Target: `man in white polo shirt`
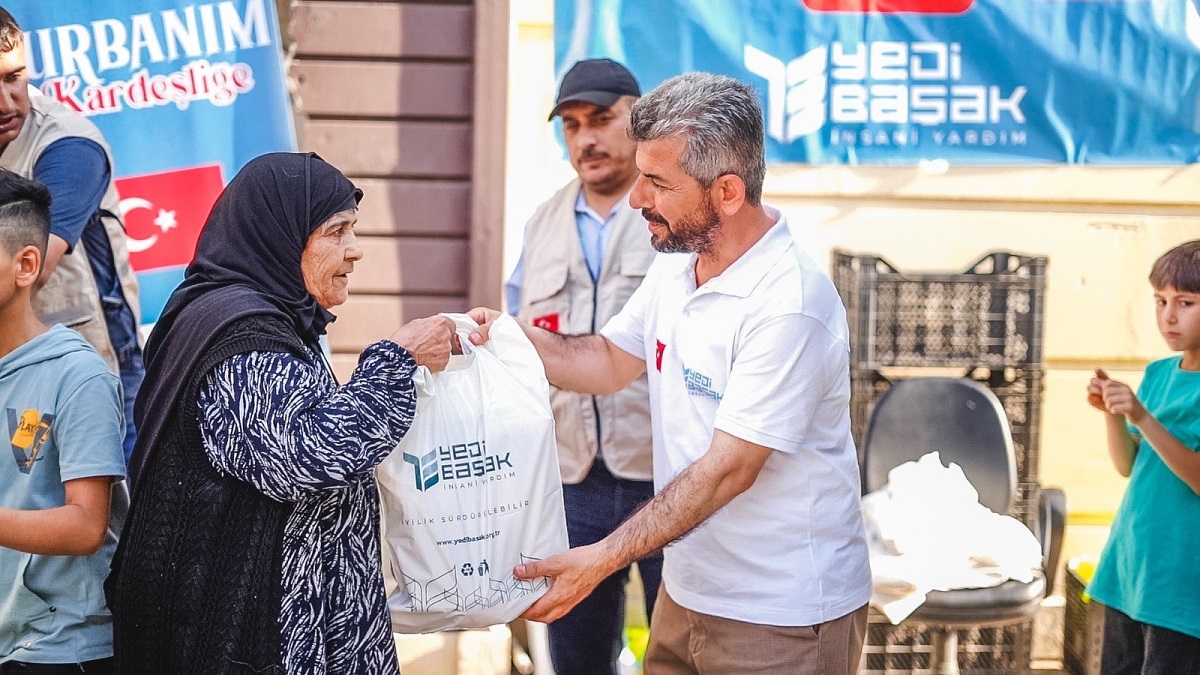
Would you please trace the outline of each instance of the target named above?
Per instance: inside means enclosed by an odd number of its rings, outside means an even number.
[[[849,349],[844,310],[829,278],[795,245],[783,216],[760,203],[764,164],[762,112],[753,89],[728,77],[692,73],[670,79],[637,102],[630,116],[640,175],[629,197],[632,206],[643,210],[655,249],[692,255],[659,257],[625,308],[596,335],[566,336],[523,325],[543,360],[550,381],[561,388],[600,394],[617,391],[647,371],[652,409],[656,496],[605,540],[516,568],[517,577],[552,576],[553,586],[524,616],[551,622],[579,601],[605,576],[649,552],[666,546],[663,582],[652,621],[647,673],[855,673],[864,636],[871,580],[859,504],[859,475],[849,428]],[[497,312],[480,308],[471,312],[482,327],[471,339],[480,344]]]

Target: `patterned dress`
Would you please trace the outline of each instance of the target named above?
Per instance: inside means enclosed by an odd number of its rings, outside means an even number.
[[[295,504],[284,531],[281,624],[283,663],[288,674],[346,673],[351,674],[400,673],[384,593],[380,553],[378,496],[372,470],[392,451],[411,424],[416,405],[412,377],[416,364],[409,352],[386,340],[366,348],[350,381],[339,387],[318,352],[309,363],[283,353],[253,352],[232,357],[213,369],[199,392],[200,426],[206,452],[217,470],[249,483],[270,498]]]

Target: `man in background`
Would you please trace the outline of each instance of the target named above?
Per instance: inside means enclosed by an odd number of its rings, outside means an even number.
[[[628,204],[628,194],[639,173],[634,161],[635,144],[629,136],[629,111],[641,90],[627,68],[606,58],[578,61],[564,76],[550,118],[560,117],[570,161],[578,176],[537,209],[526,227],[521,259],[505,289],[509,312],[530,323],[563,334],[593,333],[618,313],[641,282],[655,255],[644,218]],[[646,375],[624,390],[604,397],[552,389],[553,406],[570,544],[574,548],[601,541],[653,494],[650,420]],[[615,674],[624,621],[624,588],[631,569],[627,564],[606,578],[576,608],[548,626],[552,662],[558,675]],[[658,552],[637,561],[649,617],[661,576],[662,556]]]
[[[93,123],[29,86],[22,30],[10,13],[0,6],[0,166],[47,186],[52,197],[49,242],[33,302],[35,313],[45,324],[61,323],[80,332],[121,378],[126,429],[123,445],[125,457],[130,457],[135,439],[133,403],[144,373],[138,335],[139,310],[136,280],[129,266],[124,228],[119,218],[119,201],[113,182],[113,163],[106,142]]]

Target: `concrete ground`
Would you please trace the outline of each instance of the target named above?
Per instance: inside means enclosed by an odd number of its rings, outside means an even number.
[[[509,675],[513,673],[529,673],[536,675],[550,672],[548,652],[544,649],[544,626],[534,625],[540,631],[538,635],[523,635],[515,642],[534,649],[513,649],[514,637],[507,626],[496,626],[486,630],[443,633],[428,635],[397,636],[397,646],[404,675]],[[1032,671],[1034,675],[1063,675],[1064,599],[1061,591],[1045,600],[1035,620],[1032,649]],[[633,614],[644,622],[639,605]],[[631,598],[641,598],[640,591],[631,593]],[[519,654],[523,657],[519,665],[513,658]]]
[[[1054,595],[1044,600],[1040,611],[1035,620],[1032,650],[1032,671],[1039,675],[1049,675],[1063,673],[1062,666],[1064,630],[1064,613],[1065,603],[1062,595]]]
[[[514,655],[511,635],[507,626],[497,626],[487,630],[425,635],[397,636],[397,645],[404,675],[509,675],[513,673],[548,673],[548,654],[534,654],[532,660],[527,654],[520,665],[509,659]],[[1052,596],[1044,604],[1035,622],[1031,664],[1033,675],[1062,675],[1063,609],[1062,596]],[[518,649],[519,654],[525,655],[526,651]],[[543,638],[532,642],[545,642]]]

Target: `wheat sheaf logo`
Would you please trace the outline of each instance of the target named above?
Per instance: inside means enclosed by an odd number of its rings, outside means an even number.
[[[412,464],[414,468],[414,476],[417,490],[422,492],[434,486],[439,480],[438,450],[436,449],[423,456],[419,457],[403,452],[403,460],[407,463]]]
[[[749,71],[766,79],[768,84],[767,99],[767,132],[770,137],[782,143],[790,143],[796,139],[818,131],[826,122],[827,73],[828,49],[824,46],[818,47],[787,63],[750,45],[744,45],[744,64]]]

